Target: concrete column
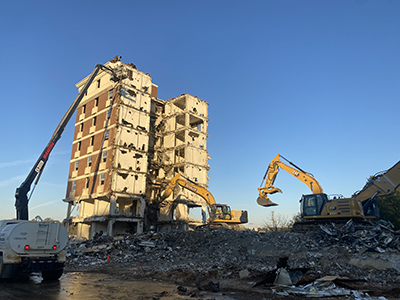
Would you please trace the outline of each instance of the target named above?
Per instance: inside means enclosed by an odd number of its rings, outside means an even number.
[[[107,229],[107,235],[109,236],[113,236],[113,226],[115,222],[115,220],[111,219],[113,220],[109,220],[108,222]]]
[[[97,230],[97,224],[93,222],[90,229],[89,239],[92,239],[95,234]]]
[[[117,199],[118,197],[114,195],[113,194],[110,198],[110,209],[109,214],[112,215],[116,215],[117,213]]]

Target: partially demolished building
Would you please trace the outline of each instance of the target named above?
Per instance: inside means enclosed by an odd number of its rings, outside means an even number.
[[[105,72],[99,72],[77,109],[66,197],[64,201],[68,203],[67,219],[70,228],[74,228],[78,238],[91,238],[97,233],[102,232],[111,235],[128,232],[134,233],[153,228],[162,231],[174,228],[187,229],[190,223],[197,223],[201,221],[189,218],[189,208],[200,207],[205,211],[206,203],[198,196],[188,191],[178,190],[161,204],[157,202],[159,192],[172,177],[179,173],[203,187],[207,187],[208,177],[208,154],[207,147],[208,103],[192,95],[184,94],[166,101],[157,98],[158,86],[152,82],[150,75],[139,71],[134,64],[124,64],[118,56],[106,64],[106,66],[123,73],[123,80],[116,82],[110,81],[111,76]],[[88,76],[76,85],[78,89],[82,89],[88,78]]]

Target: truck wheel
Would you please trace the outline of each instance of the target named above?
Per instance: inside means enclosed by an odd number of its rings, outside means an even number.
[[[61,277],[63,273],[63,269],[57,269],[55,270],[44,270],[40,273],[42,273],[43,280],[47,281],[52,280],[57,280]]]

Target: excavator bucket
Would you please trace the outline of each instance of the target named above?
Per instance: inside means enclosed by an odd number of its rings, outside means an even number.
[[[272,206],[276,206],[279,205],[273,202],[266,196],[261,196],[257,198],[257,203],[262,206],[267,207]]]

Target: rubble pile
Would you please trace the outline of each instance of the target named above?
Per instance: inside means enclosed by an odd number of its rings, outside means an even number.
[[[357,252],[361,254],[367,251],[383,253],[387,251],[392,252],[398,252],[400,249],[400,231],[394,231],[394,226],[389,222],[382,220],[375,224],[368,225],[356,224],[350,219],[344,226],[340,227],[333,223],[326,225],[320,225],[320,229],[318,237],[316,237],[326,245],[338,244],[342,245],[352,252]]]
[[[162,275],[171,279],[176,278],[177,275],[195,278],[199,274],[221,278],[253,278],[255,281],[272,270],[276,270],[279,257],[287,257],[287,268],[304,270],[304,276],[310,278],[320,278],[324,276],[345,276],[383,285],[400,281],[400,234],[392,229],[390,224],[378,223],[371,227],[359,226],[350,222],[341,227],[333,224],[323,225],[314,230],[303,233],[295,232],[271,232],[263,233],[252,231],[239,231],[220,229],[205,229],[194,231],[185,231],[151,232],[113,237],[101,235],[91,240],[81,241],[71,240],[68,246],[66,270],[72,270],[105,267],[113,267],[130,274],[153,275]]]

